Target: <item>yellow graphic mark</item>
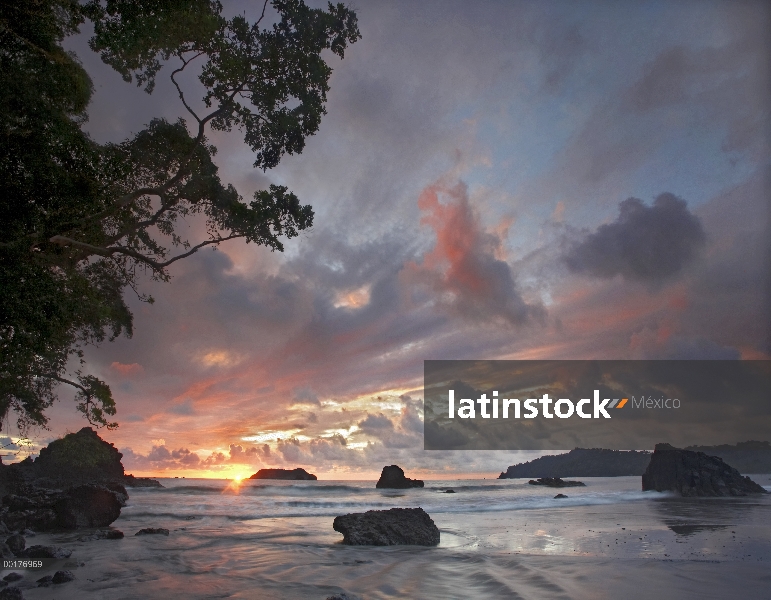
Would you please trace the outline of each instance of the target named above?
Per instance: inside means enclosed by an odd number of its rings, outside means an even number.
[[[620,403],[615,407],[617,408],[621,408],[626,404],[628,400],[627,398],[623,398]]]

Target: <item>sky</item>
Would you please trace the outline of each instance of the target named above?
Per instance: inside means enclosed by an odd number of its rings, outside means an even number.
[[[142,290],[157,299],[152,306],[127,297],[135,317],[135,336],[87,350],[89,370],[109,383],[117,403],[119,429],[101,434],[121,450],[126,471],[148,476],[227,477],[250,474],[263,467],[305,468],[324,479],[368,479],[390,463],[423,478],[495,476],[523,457],[512,451],[423,451],[422,394],[424,359],[758,359],[771,357],[770,196],[771,6],[761,1],[527,1],[485,2],[356,0],[362,39],[347,50],[343,61],[333,56],[327,114],[301,155],[287,156],[271,171],[254,170],[252,153],[236,132],[211,134],[222,181],[233,183],[244,198],[273,183],[287,186],[315,210],[314,228],[287,242],[284,254],[234,241],[173,264],[170,283],[143,282]],[[164,69],[152,96],[124,81],[87,48],[88,28],[64,44],[78,55],[96,84],[86,128],[97,142],[122,141],[156,117],[175,120],[185,113]],[[49,413],[52,429],[34,434],[37,446],[85,425],[65,391]],[[243,13],[254,20],[262,3],[224,1],[226,16]],[[189,96],[203,95],[192,77],[184,82]],[[187,223],[193,237],[201,225]]]

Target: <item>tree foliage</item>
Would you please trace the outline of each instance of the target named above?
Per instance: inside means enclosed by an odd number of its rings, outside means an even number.
[[[85,371],[82,346],[132,334],[132,316],[122,296],[127,286],[148,302],[138,289],[140,273],[167,281],[167,266],[203,248],[236,238],[282,251],[282,238],[291,238],[312,225],[313,211],[283,186],[272,185],[246,202],[232,185],[221,182],[214,159],[216,150],[206,138],[207,127],[219,131],[240,130],[255,156],[254,167],[265,169],[275,167],[284,155],[302,152],[306,138],[318,130],[325,106],[331,69],[322,56],[326,50],[343,59],[345,49],[360,38],[355,13],[341,4],[329,4],[327,10],[311,9],[300,0],[274,0],[261,6],[262,16],[252,24],[243,16],[224,18],[219,1],[203,0],[27,0],[0,7],[0,219],[3,224],[0,240],[0,419],[5,422],[14,410],[20,429],[48,423],[44,412],[56,398],[57,386],[63,382],[76,389],[77,407],[92,424],[114,427],[116,408],[108,385]],[[61,48],[64,37],[77,33],[87,19],[95,30],[88,44],[107,64],[151,94],[165,64],[186,118],[173,122],[154,118],[143,131],[120,143],[98,144],[82,130],[94,85],[75,55]],[[180,82],[180,75],[194,63],[199,69],[205,114],[194,111]],[[207,238],[191,241],[181,236],[176,223],[191,214],[206,220]],[[271,8],[272,25],[262,24]]]

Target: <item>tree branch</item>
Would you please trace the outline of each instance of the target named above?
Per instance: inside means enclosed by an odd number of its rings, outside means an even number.
[[[114,254],[121,254],[130,257],[159,271],[180,259],[185,258],[193,254],[203,247],[246,236],[243,234],[232,234],[228,236],[207,240],[192,247],[189,251],[163,262],[155,261],[135,250],[121,246],[101,247],[71,239],[60,235],[54,236],[48,242],[64,247],[72,247],[82,249],[94,254],[106,257],[110,257]]]
[[[183,62],[182,66],[171,73],[170,78],[177,90],[182,103],[189,113],[200,123],[200,119],[198,116],[187,103],[185,99],[182,91],[175,78],[175,74],[182,72],[188,64],[205,53],[200,52],[189,60],[186,61],[180,52],[179,58]]]

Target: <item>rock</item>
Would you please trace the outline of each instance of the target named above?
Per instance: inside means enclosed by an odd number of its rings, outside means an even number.
[[[90,482],[102,480],[123,479],[124,469],[121,462],[122,454],[110,443],[100,438],[96,431],[90,427],[85,427],[76,433],[72,433],[52,442],[45,448],[41,449],[39,457],[33,462],[36,476],[59,480],[65,479],[69,482]]]
[[[445,493],[456,493],[455,490],[451,489],[448,489],[443,492]]]
[[[39,587],[46,587],[50,586],[53,582],[53,576],[49,575],[47,575],[37,580],[38,586]]]
[[[10,531],[4,523],[0,521],[0,535],[6,535],[10,533]]]
[[[55,508],[58,526],[69,529],[103,527],[108,526],[120,516],[121,503],[115,493],[100,485],[88,484],[69,489],[57,502]]]
[[[25,558],[48,558],[65,559],[70,557],[73,551],[54,546],[33,545],[22,552],[19,556]]]
[[[16,557],[16,556],[10,548],[6,543],[0,543],[0,558],[5,559],[12,559]]]
[[[102,539],[124,539],[124,533],[119,530],[109,529],[111,530],[100,530],[93,533],[89,535],[80,536],[77,541],[85,542],[90,541],[94,541]]]
[[[326,600],[361,600],[358,596],[344,592],[340,592],[342,593],[337,593],[331,596],[328,596]]]
[[[130,487],[145,488],[147,487],[162,488],[164,487],[160,482],[154,479],[142,477],[138,478],[133,475],[129,474],[124,476],[122,483],[126,486]]]
[[[125,507],[129,498],[126,488],[122,484],[115,482],[108,482],[104,484],[105,487],[114,493],[119,502],[121,507]]]
[[[15,587],[10,587],[0,591],[0,600],[25,600],[22,592],[19,588]]]
[[[17,581],[23,579],[23,575],[20,574],[15,572],[11,572],[2,579],[7,582],[12,582]]]
[[[164,528],[143,528],[136,533],[135,536],[144,535],[162,535],[169,536],[169,530]]]
[[[250,479],[266,479],[289,480],[317,480],[316,475],[309,473],[301,468],[296,468],[292,470],[280,469],[261,469],[250,477]]]
[[[404,472],[401,468],[396,465],[391,465],[383,468],[380,478],[376,484],[376,488],[395,489],[403,489],[420,487],[424,487],[424,482],[421,480],[412,479],[405,477]]]
[[[421,508],[395,508],[387,510],[373,510],[362,513],[356,513],[335,517],[333,524],[334,530],[344,534],[343,543],[349,545],[374,545],[378,546],[397,545],[413,545],[434,546],[439,544],[440,538],[440,532],[428,514]]]
[[[12,552],[16,555],[24,551],[26,544],[26,540],[22,535],[18,534],[14,534],[6,539],[5,542]]]
[[[24,536],[29,537],[33,537],[36,535],[34,531],[28,528],[26,529],[25,529],[21,532]]]
[[[527,482],[531,485],[538,485],[556,488],[585,486],[584,482],[576,481],[568,481],[557,478],[545,477],[534,480]]]
[[[747,477],[741,475],[739,471],[728,465],[719,457],[709,456],[704,453],[680,449],[665,443],[656,445],[649,465],[642,477],[642,490],[669,491],[676,492],[685,497],[708,496],[744,496],[748,494],[756,494],[767,493],[764,488]]]
[[[554,499],[559,499],[568,498],[568,496],[560,493],[555,496],[554,495]]]
[[[72,581],[76,578],[71,571],[65,570],[61,570],[54,573],[52,580],[53,584],[60,584]]]

